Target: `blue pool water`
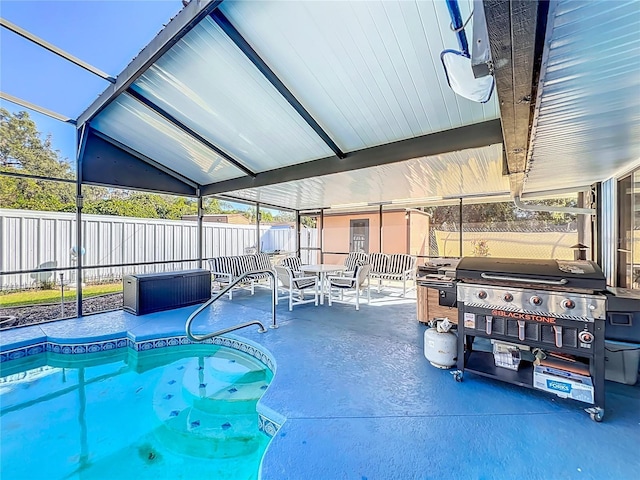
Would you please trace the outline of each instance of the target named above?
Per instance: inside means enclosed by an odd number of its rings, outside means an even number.
[[[176,478],[255,479],[269,438],[258,430],[257,402],[271,381],[272,372],[254,358],[232,349],[217,346],[197,347],[188,346],[175,349],[136,353],[124,348],[108,355],[94,354],[76,356],[49,354],[3,363],[0,382],[0,476],[7,479],[43,477],[50,479]]]

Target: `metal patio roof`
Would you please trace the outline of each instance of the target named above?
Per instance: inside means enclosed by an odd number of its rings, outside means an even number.
[[[203,0],[190,2],[77,120],[81,136],[82,182],[191,195],[222,194],[294,209],[322,208],[348,203],[378,203],[420,201],[488,195],[506,198],[560,189],[578,189],[611,176],[639,160],[640,10],[638,2],[552,2],[547,16],[546,4],[524,1],[484,0],[496,78],[496,90],[488,103],[478,104],[458,96],[449,88],[439,56],[443,50],[458,48],[445,1],[291,2],[268,1],[256,2]],[[469,16],[474,4],[466,0],[460,4],[464,19]]]

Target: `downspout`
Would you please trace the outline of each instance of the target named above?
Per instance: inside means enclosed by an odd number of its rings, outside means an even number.
[[[595,215],[597,210],[592,208],[570,207],[560,207],[541,205],[531,205],[523,204],[519,196],[514,196],[514,203],[517,208],[527,211],[538,211],[556,213],[576,214],[591,215]]]

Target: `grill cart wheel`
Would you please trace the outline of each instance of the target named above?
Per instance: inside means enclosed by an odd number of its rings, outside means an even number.
[[[591,407],[593,408],[588,408],[584,410],[589,413],[592,420],[598,423],[602,422],[602,421],[604,417],[604,411],[602,408],[598,407]]]

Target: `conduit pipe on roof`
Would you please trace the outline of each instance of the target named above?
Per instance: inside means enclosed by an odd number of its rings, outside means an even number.
[[[528,211],[539,211],[555,213],[580,214],[589,215],[596,215],[596,210],[591,208],[569,207],[559,207],[543,205],[531,205],[523,204],[519,196],[514,196],[514,203],[517,208]]]

